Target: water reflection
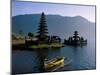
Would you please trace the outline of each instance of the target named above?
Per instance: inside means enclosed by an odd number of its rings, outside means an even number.
[[[65,67],[57,71],[61,71],[64,70],[62,71],[66,70],[64,71],[68,70],[66,71],[72,70],[76,70],[91,69],[95,69],[96,66],[95,61],[96,63],[95,58],[95,43],[90,43],[86,46],[80,47],[76,47],[68,46],[58,49],[60,48],[54,49],[45,49],[34,51],[13,51],[12,58],[12,72],[15,73],[34,73],[43,72],[43,69],[40,68],[44,65],[40,65],[44,63],[43,61],[46,59],[47,60],[49,60],[58,56],[64,56],[65,58],[65,62],[64,60],[65,66]],[[71,62],[71,64],[67,66],[66,65],[67,61],[68,62],[69,59]]]
[[[60,48],[55,48],[51,49],[38,49],[36,52],[38,56],[39,62],[39,68],[40,72],[44,72],[45,70],[44,69],[44,65],[45,61],[48,61],[59,56],[61,56]]]

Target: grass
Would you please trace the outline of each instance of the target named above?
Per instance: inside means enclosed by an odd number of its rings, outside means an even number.
[[[33,45],[29,47],[35,49],[40,48],[38,49],[47,48],[58,48],[63,47],[63,45],[58,43],[54,43],[50,44],[45,44]]]
[[[49,44],[44,44],[34,45],[28,46],[28,48],[35,49],[40,49],[47,48],[45,49],[52,48],[59,48],[63,47],[63,44],[57,43],[53,43]],[[20,39],[16,40],[12,40],[12,47],[15,49],[25,49],[26,48],[25,41],[24,39]]]
[[[12,40],[12,45],[24,44],[25,44],[25,40],[23,39],[24,40],[20,39],[18,40]]]

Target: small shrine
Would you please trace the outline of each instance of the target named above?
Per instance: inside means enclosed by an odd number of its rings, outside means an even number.
[[[68,38],[67,41],[65,38],[64,40],[64,44],[69,45],[78,46],[81,45],[79,46],[87,45],[87,40],[82,37],[81,38],[78,34],[78,31],[75,31],[73,36]]]

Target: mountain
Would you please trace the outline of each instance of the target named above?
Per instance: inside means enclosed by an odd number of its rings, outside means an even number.
[[[95,36],[95,23],[89,21],[83,17],[81,16],[70,17],[66,16],[54,15],[46,15],[46,19],[49,33],[51,35],[55,35],[59,36],[63,38],[67,38],[68,36],[72,36],[74,31],[77,30],[81,36],[85,37],[86,38],[93,38],[94,40]],[[25,35],[29,32],[33,32],[36,33],[38,28],[37,28],[39,24],[40,18],[41,15],[39,14],[30,14],[26,15],[22,15],[14,16],[12,18],[12,32],[18,34],[21,29],[23,31]]]

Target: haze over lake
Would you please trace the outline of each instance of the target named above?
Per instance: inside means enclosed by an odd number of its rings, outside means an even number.
[[[67,16],[53,15],[46,15],[46,19],[49,33],[51,35],[55,35],[59,36],[64,39],[65,38],[69,38],[67,37],[72,36],[74,31],[77,30],[79,32],[80,36],[82,36],[86,38],[91,38],[89,39],[95,38],[95,23],[89,21],[83,17],[79,16],[71,17]],[[21,29],[26,36],[28,32],[32,32],[36,34],[38,27],[40,18],[40,14],[28,14],[26,15],[21,15],[12,17],[12,29],[13,33],[17,33],[18,34]]]

